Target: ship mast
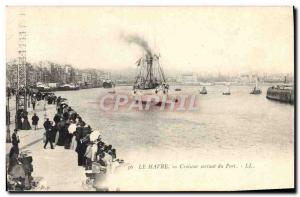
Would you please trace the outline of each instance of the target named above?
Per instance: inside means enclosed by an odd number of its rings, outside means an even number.
[[[258,78],[256,76],[256,83],[255,88],[258,89]]]
[[[151,53],[148,53],[145,55],[137,61],[137,75],[135,81],[134,87],[140,89],[154,89],[166,82],[166,79],[162,68],[159,62],[159,56],[150,54]]]

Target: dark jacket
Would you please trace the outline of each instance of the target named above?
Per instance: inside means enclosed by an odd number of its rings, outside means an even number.
[[[60,122],[60,115],[56,114],[53,119],[54,122],[56,123]]]
[[[12,144],[15,146],[17,146],[19,142],[19,140],[16,134],[14,132],[12,135]]]
[[[32,117],[32,125],[37,125],[39,120],[39,117],[35,115]]]
[[[48,120],[49,121],[45,121],[43,125],[46,131],[51,130],[52,126],[50,121]]]

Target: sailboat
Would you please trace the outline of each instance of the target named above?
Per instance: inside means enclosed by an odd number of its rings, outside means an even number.
[[[205,86],[203,86],[202,91],[201,89],[200,94],[207,94],[207,91]]]
[[[231,86],[227,85],[227,89],[223,92],[223,95],[231,95],[230,91],[230,87]]]
[[[166,78],[164,74],[164,72],[159,62],[159,60],[160,56],[153,54],[147,53],[137,61],[137,73],[133,87],[133,95],[137,95],[141,96],[142,100],[146,99],[147,95],[160,95],[158,96],[166,95],[168,94],[169,86],[166,82]]]
[[[255,95],[260,94],[262,93],[261,89],[259,89],[258,84],[258,80],[256,77],[256,82],[255,86],[250,93],[251,94],[257,94]]]

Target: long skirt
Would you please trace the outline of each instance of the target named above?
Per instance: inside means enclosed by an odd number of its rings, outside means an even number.
[[[30,130],[31,128],[30,124],[28,120],[29,119],[24,119],[22,126],[22,130]]]
[[[72,139],[73,135],[68,133],[67,132],[66,136],[64,148],[66,149],[70,149]]]
[[[87,146],[83,144],[78,143],[76,150],[76,151],[78,155],[78,166],[85,166],[86,164],[86,159],[85,154]]]
[[[66,136],[66,132],[64,131],[59,131],[59,136],[57,144],[59,146],[64,146],[65,144]]]
[[[22,129],[22,120],[19,118],[18,117],[16,121],[17,129]]]

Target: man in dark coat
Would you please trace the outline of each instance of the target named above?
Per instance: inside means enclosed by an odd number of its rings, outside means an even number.
[[[32,126],[33,124],[35,131],[36,129],[38,124],[39,118],[36,114],[35,112],[34,115],[32,118]]]
[[[43,125],[46,131],[51,129],[52,126],[50,120],[49,122],[49,118],[47,118]]]
[[[57,115],[56,113],[53,119],[53,121],[55,122],[55,126],[56,125],[60,122],[61,118],[59,114],[57,112]]]
[[[14,133],[12,135],[12,144],[16,149],[18,153],[19,151],[19,146],[18,145],[20,141],[19,142],[19,137],[17,133],[18,133],[18,129],[14,129]]]
[[[51,148],[52,149],[54,149],[53,146],[51,139],[52,129],[52,125],[50,121],[49,122],[49,118],[48,117],[44,123],[44,127],[46,131],[46,140],[44,146],[44,148],[45,150],[48,143],[49,142],[50,142]]]
[[[77,126],[76,132],[76,136],[77,146],[75,151],[77,152],[78,156],[78,166],[84,166],[86,164],[86,160],[84,155],[86,151],[87,145],[86,147],[86,143],[81,140],[84,138],[83,131],[84,124],[82,122],[81,124],[78,128]]]

